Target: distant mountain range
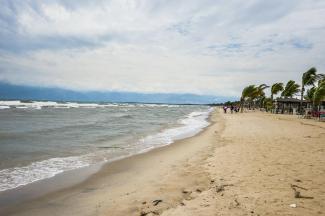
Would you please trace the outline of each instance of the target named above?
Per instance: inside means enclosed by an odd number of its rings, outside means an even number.
[[[230,100],[234,100],[234,98],[224,97],[219,97],[206,95],[161,93],[144,93],[122,92],[113,92],[109,91],[105,92],[95,91],[76,91],[59,88],[54,88],[16,85],[0,82],[0,100],[37,100],[60,101],[69,101],[92,102],[124,102],[147,103],[157,103],[180,104],[204,104],[219,103],[224,102]]]

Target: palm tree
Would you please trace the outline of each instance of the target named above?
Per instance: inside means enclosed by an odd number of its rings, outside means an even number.
[[[302,112],[302,106],[304,95],[306,85],[307,86],[314,86],[314,84],[319,78],[320,77],[316,74],[317,72],[316,68],[312,67],[302,75],[301,95],[300,108],[300,112]]]
[[[257,88],[256,86],[256,91],[255,95],[258,97],[263,96],[265,96],[264,90],[267,88],[269,88],[269,86],[265,84],[263,84],[259,85]]]
[[[308,89],[305,96],[304,95],[304,99],[309,101],[312,102],[313,101],[313,97],[316,89],[316,87],[311,87],[313,88]]]
[[[265,94],[264,90],[267,88],[269,88],[269,86],[265,84],[262,84],[256,87],[254,92],[252,96],[254,97],[251,99],[254,99],[252,100],[257,99],[257,103],[259,100],[259,106],[261,107],[263,105],[263,101],[265,98]]]
[[[273,104],[273,100],[271,98],[265,97],[263,101],[263,106],[265,109],[267,113],[271,108],[272,110]]]
[[[271,87],[271,98],[273,102],[273,99],[274,95],[278,94],[280,91],[283,91],[283,83],[274,83]]]
[[[258,101],[260,101],[261,104],[262,102],[262,100],[265,95],[264,90],[269,87],[265,84],[262,84],[258,86],[252,85],[250,85],[244,88],[242,92],[241,101],[241,112],[243,112],[243,106],[244,102],[248,100],[249,102],[249,106],[251,106],[251,103]]]
[[[254,85],[250,85],[248,86],[243,89],[240,101],[241,112],[243,112],[243,107],[245,100],[246,100],[252,97],[252,96],[256,90],[256,86]]]
[[[313,101],[314,105],[319,105],[321,101],[325,99],[325,79],[321,80],[320,80],[317,89],[316,87],[313,95]]]
[[[295,95],[300,91],[299,88],[300,87],[299,84],[295,83],[295,81],[291,80],[289,80],[286,85],[283,91],[282,90],[281,96],[286,97],[291,97],[291,98]]]

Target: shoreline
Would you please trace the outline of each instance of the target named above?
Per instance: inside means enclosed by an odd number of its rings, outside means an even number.
[[[216,108],[211,117],[211,124],[197,135],[148,152],[110,163],[102,167],[102,169],[80,184],[44,196],[40,198],[18,206],[14,209],[7,210],[6,215],[69,215],[73,216],[82,215],[161,215],[165,216],[212,215],[320,215],[325,213],[325,160],[324,156],[325,148],[325,125],[321,122],[316,122],[304,119],[297,119],[292,116],[278,115],[256,112],[233,114],[223,114]],[[295,198],[294,187],[300,192],[301,198]]]
[[[211,121],[213,110],[208,113],[209,115],[206,121],[210,124],[203,128],[194,135],[191,135],[188,137],[177,139],[174,142],[149,149],[145,151],[142,151],[132,155],[129,155],[106,162],[102,162],[97,164],[93,164],[87,167],[84,167],[64,172],[56,175],[50,178],[39,180],[26,185],[5,191],[0,191],[0,214],[4,213],[8,214],[15,211],[13,208],[17,205],[23,205],[21,206],[29,205],[29,203],[37,202],[45,197],[52,196],[52,194],[62,193],[60,192],[67,190],[77,187],[84,184],[94,178],[109,167],[114,166],[116,164],[123,163],[123,160],[132,160],[133,157],[141,157],[141,155],[149,154],[155,151],[159,151],[172,145],[176,145],[180,142],[185,142],[189,139],[198,136],[210,127],[214,123]]]

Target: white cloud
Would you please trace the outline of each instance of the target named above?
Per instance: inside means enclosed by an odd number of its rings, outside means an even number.
[[[107,90],[149,92],[183,92],[232,96],[238,96],[243,86],[252,83],[269,83],[291,79],[298,80],[302,72],[313,66],[324,72],[325,68],[324,56],[325,52],[325,2],[316,0],[282,1],[263,1],[251,0],[244,3],[240,1],[129,1],[90,1],[84,4],[78,1],[72,1],[69,5],[60,1],[46,2],[30,1],[16,9],[17,31],[27,42],[21,46],[21,51],[12,53],[8,48],[2,51],[0,57],[0,79],[21,84],[55,86],[81,90]],[[90,47],[78,42],[69,47],[69,40],[79,39],[95,43]],[[58,43],[59,49],[48,46],[56,37],[64,41],[62,46]],[[37,43],[34,41],[43,41],[42,45],[29,47],[28,43]]]

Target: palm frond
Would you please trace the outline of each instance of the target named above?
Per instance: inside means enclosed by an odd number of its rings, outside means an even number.
[[[281,91],[283,91],[284,87],[283,88],[283,83],[274,83],[271,87],[271,99],[273,99],[273,95],[275,95],[279,93]]]
[[[322,82],[321,85],[318,86],[315,90],[313,97],[314,104],[318,104],[316,105],[321,104],[319,103],[323,100],[325,100],[325,82]]]
[[[318,77],[317,79],[317,73],[316,75],[317,71],[316,68],[313,67],[311,68],[307,71],[304,74],[303,72],[302,80],[302,84],[303,86],[302,87],[306,86],[315,85],[313,84],[317,81]]]
[[[313,88],[308,89],[306,94],[304,98],[307,100],[312,101],[313,101],[313,97],[316,89],[316,87],[311,87]]]
[[[295,83],[295,81],[291,80],[289,80],[286,85],[281,95],[281,96],[286,97],[292,97],[298,93],[299,92],[300,92],[299,86],[300,88],[299,84]]]

